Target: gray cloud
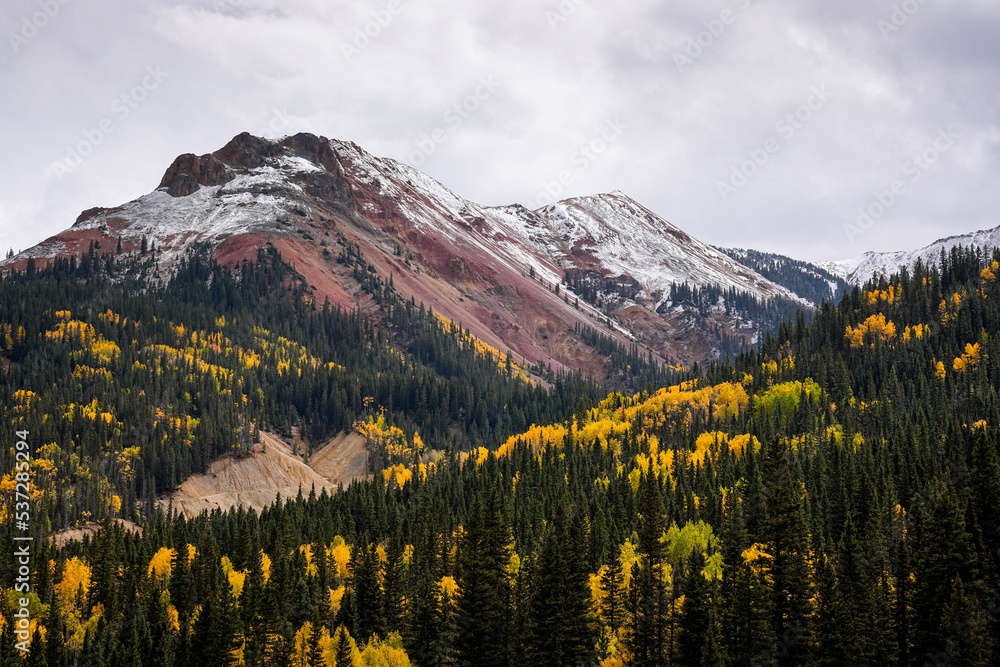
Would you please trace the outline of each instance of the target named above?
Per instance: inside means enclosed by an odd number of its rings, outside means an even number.
[[[893,15],[901,0],[802,3],[791,0],[735,0],[613,3],[608,0],[511,0],[507,2],[263,0],[145,1],[11,0],[0,23],[6,38],[0,46],[1,122],[5,132],[0,199],[0,245],[22,249],[70,225],[82,209],[119,204],[151,190],[177,153],[214,151],[241,130],[274,135],[306,131],[354,141],[375,153],[414,163],[456,191],[483,204],[536,203],[563,171],[573,172],[565,197],[621,188],[675,224],[712,243],[749,246],[815,259],[836,259],[875,250],[917,247],[944,235],[999,225],[1000,119],[1000,10],[992,0],[908,0],[911,14]],[[913,178],[905,170],[949,126],[960,134],[861,235],[845,230],[895,181]],[[601,151],[579,152],[615,119],[624,129]],[[826,86],[830,99],[808,110],[813,90]],[[724,198],[719,183],[732,185],[735,169],[746,181]],[[88,152],[72,170],[58,169],[81,147]],[[166,74],[153,87],[148,67]]]

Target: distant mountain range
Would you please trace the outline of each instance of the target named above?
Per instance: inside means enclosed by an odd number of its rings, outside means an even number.
[[[938,263],[942,252],[948,253],[955,247],[968,247],[995,248],[1000,247],[1000,226],[996,228],[943,238],[917,250],[889,252],[868,252],[855,258],[838,261],[817,263],[817,266],[852,284],[862,285],[873,277],[887,277],[904,266],[910,268],[914,266],[918,259],[925,265]]]

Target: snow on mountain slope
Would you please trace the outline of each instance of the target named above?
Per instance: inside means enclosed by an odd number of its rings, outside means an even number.
[[[595,268],[611,276],[628,275],[640,283],[647,298],[662,302],[668,297],[672,283],[688,283],[693,286],[717,285],[751,293],[763,301],[773,298],[781,298],[809,305],[788,290],[770,281],[710,246],[692,237],[620,192],[566,200],[537,211],[551,229],[549,252],[567,264],[579,268]]]
[[[677,307],[655,312],[669,297],[671,283],[702,287],[714,285],[748,292],[764,302],[774,299],[808,305],[792,293],[670,224],[620,192],[566,200],[533,212],[520,205],[488,207],[466,200],[423,172],[392,159],[375,157],[354,143],[301,134],[277,140],[262,139],[243,133],[211,155],[179,155],[155,191],[116,208],[86,210],[71,228],[0,264],[0,270],[25,267],[27,261],[87,252],[138,251],[144,240],[156,249],[160,270],[167,270],[194,243],[207,243],[222,263],[233,264],[255,257],[259,248],[272,245],[301,272],[320,298],[345,308],[378,309],[349,268],[337,261],[338,255],[355,244],[368,266],[406,298],[425,303],[497,349],[511,349],[531,363],[592,372],[608,362],[572,332],[592,327],[625,345],[638,341],[663,357],[686,362],[703,361],[719,353],[717,331],[741,327],[724,319],[703,323],[704,316]],[[568,269],[613,282],[620,279],[638,289],[622,300],[596,298],[593,304],[561,284]],[[747,333],[750,342],[762,332]]]
[[[816,263],[822,268],[844,279],[853,284],[862,285],[874,276],[889,276],[904,266],[913,267],[919,258],[924,264],[938,264],[942,250],[946,252],[957,246],[975,246],[985,248],[1000,248],[1000,226],[993,229],[980,231],[940,239],[929,245],[915,251],[878,252],[868,252],[858,257],[839,261]]]

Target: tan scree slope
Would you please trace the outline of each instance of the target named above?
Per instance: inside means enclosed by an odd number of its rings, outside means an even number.
[[[318,495],[324,487],[329,492],[336,491],[338,482],[347,485],[354,479],[367,478],[367,455],[364,438],[356,434],[342,435],[332,440],[317,451],[314,459],[323,461],[322,475],[293,453],[288,444],[273,434],[260,432],[261,442],[255,445],[252,454],[246,458],[224,457],[212,463],[207,473],[190,477],[169,497],[159,501],[164,507],[172,501],[173,507],[188,517],[196,516],[205,510],[228,509],[235,506],[244,506],[259,511],[274,502],[276,494],[280,493],[283,498],[294,498],[301,488],[305,495],[314,487]]]

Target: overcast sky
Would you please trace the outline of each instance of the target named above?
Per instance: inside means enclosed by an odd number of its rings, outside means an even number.
[[[69,226],[86,207],[119,205],[153,190],[176,154],[214,152],[241,131],[274,137],[304,131],[356,142],[371,152],[415,164],[467,199],[490,205],[518,202],[534,208],[552,199],[620,189],[677,226],[712,244],[752,247],[813,260],[841,259],[870,250],[913,249],[946,235],[1000,226],[1000,4],[995,0],[628,0],[520,0],[488,1],[410,0],[343,2],[332,0],[3,0],[0,56],[2,155],[0,166],[0,247],[19,251]]]

